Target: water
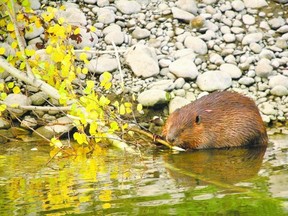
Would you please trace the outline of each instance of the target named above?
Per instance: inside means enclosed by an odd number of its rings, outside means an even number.
[[[124,153],[115,149],[104,149],[98,148],[90,158],[80,157],[72,157],[59,159],[55,158],[48,165],[50,147],[45,145],[27,144],[18,143],[0,146],[0,215],[65,215],[69,214],[96,215],[236,215],[288,215],[288,159],[287,155],[288,145],[288,136],[279,135],[271,137],[272,142],[267,149],[252,149],[209,150],[186,153],[174,154],[168,151],[148,151],[137,156]],[[38,151],[30,151],[33,147],[37,147]]]

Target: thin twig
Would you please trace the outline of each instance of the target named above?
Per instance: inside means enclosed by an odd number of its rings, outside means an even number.
[[[118,68],[120,76],[121,82],[121,86],[122,90],[124,89],[124,85],[123,74],[121,69],[121,65],[119,56],[119,52],[114,42],[112,40],[112,44],[114,48],[115,52],[116,60],[117,60]]]
[[[36,111],[67,111],[71,110],[71,106],[60,107],[56,107],[50,106],[52,107],[46,106],[28,106],[16,104],[8,104],[2,101],[0,101],[0,104],[3,104],[10,108],[17,109],[27,110]]]

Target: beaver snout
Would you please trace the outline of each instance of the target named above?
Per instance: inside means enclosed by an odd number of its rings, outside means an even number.
[[[174,134],[169,134],[166,136],[166,140],[170,143],[173,144],[176,140],[176,136],[175,138]]]

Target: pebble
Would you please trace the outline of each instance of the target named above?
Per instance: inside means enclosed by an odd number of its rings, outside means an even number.
[[[150,36],[150,31],[146,29],[136,28],[132,33],[132,37],[133,37],[139,40],[142,39],[146,38]]]
[[[197,12],[198,8],[196,3],[195,0],[179,0],[175,3],[177,7],[183,10],[191,13],[195,15],[197,15]]]
[[[190,101],[185,98],[177,96],[173,98],[169,103],[169,114],[173,113],[176,110],[190,103]]]
[[[284,96],[288,95],[288,89],[285,87],[281,85],[276,85],[276,86],[272,88],[270,92],[272,95],[279,96]]]
[[[47,101],[48,97],[48,96],[45,92],[39,91],[41,92],[38,92],[34,94],[29,97],[31,101],[32,104],[37,106],[38,105],[42,105]]]
[[[154,82],[147,87],[150,89],[157,89],[166,91],[170,91],[174,89],[175,88],[175,84],[174,84],[173,80],[169,79],[170,80],[162,80],[155,82]]]
[[[236,11],[243,11],[245,7],[244,2],[240,0],[235,0],[231,2],[231,4],[232,8]]]
[[[184,43],[185,47],[192,49],[195,53],[203,55],[207,54],[208,50],[206,43],[201,39],[197,37],[192,36],[188,36],[187,38],[186,36]]]
[[[242,76],[242,72],[236,65],[232,64],[224,63],[226,64],[222,64],[219,69],[221,70],[219,71],[223,71],[227,73],[231,76],[232,79],[237,79],[241,77]]]
[[[77,26],[86,26],[87,24],[87,20],[85,14],[79,9],[77,5],[73,4],[70,4],[66,5],[66,10],[58,10],[56,14],[56,20],[57,20],[62,17],[63,17],[66,22],[72,25]]]
[[[198,75],[198,70],[195,64],[194,65],[194,60],[190,58],[183,57],[179,59],[178,59],[170,64],[169,67],[169,71],[175,75],[175,76],[190,79],[195,79]]]
[[[263,36],[263,34],[259,32],[260,33],[252,33],[245,35],[242,41],[242,44],[245,45],[253,43],[256,43],[262,40]]]
[[[196,83],[202,91],[206,91],[210,92],[218,90],[224,90],[228,88],[232,85],[232,79],[230,75],[226,72],[222,71],[208,71],[201,74],[197,77]]]
[[[44,28],[42,26],[38,27],[37,28],[35,24],[30,24],[28,27],[29,31],[25,31],[25,38],[28,40],[30,40],[39,36],[44,32]]]
[[[170,98],[169,93],[165,92],[167,91],[156,89],[152,89],[144,91],[138,95],[137,101],[144,106],[149,106],[147,107],[154,106],[157,104],[163,104],[168,103],[168,102]]]
[[[280,74],[279,75],[273,76],[270,77],[269,82],[269,87],[272,88],[273,88],[280,85],[281,86],[282,86],[288,89],[288,77]]]
[[[250,8],[260,8],[268,5],[266,1],[264,0],[254,0],[256,1],[252,0],[254,1],[248,0],[243,0],[244,2],[245,7]]]
[[[125,56],[125,59],[131,69],[136,76],[141,76],[145,78],[157,75],[160,71],[157,59],[157,56],[154,48],[148,47],[144,45],[138,44],[128,50]]]
[[[115,4],[117,8],[121,13],[126,14],[134,14],[140,12],[141,8],[141,6],[137,1],[131,0],[132,1],[124,0],[118,0],[120,1],[115,1]]]
[[[271,75],[272,75],[273,68],[270,63],[270,60],[265,58],[261,58],[263,59],[260,59],[255,68],[255,71],[257,76],[266,78]]]
[[[87,67],[88,71],[91,73],[101,74],[107,71],[109,72],[113,72],[114,71],[118,68],[118,64],[116,59],[109,55],[104,55],[102,56],[98,57],[100,58],[90,60],[89,63],[85,64],[85,67]]]
[[[238,82],[243,85],[248,86],[250,86],[255,83],[255,80],[253,78],[249,77],[244,77],[240,78]]]
[[[27,106],[31,105],[31,99],[25,95],[21,94],[10,94],[4,99],[4,103],[8,105],[14,105]],[[19,117],[26,113],[29,110],[14,108],[7,107],[7,109],[11,114],[12,119],[15,119],[15,115],[17,117]]]
[[[248,14],[244,14],[246,15],[243,15],[242,19],[244,24],[248,25],[252,25],[255,24],[255,18],[252,16]]]
[[[172,11],[173,18],[186,21],[188,22],[194,18],[196,16],[194,15],[193,14],[181,9],[177,8],[178,7],[174,7],[171,9]]]

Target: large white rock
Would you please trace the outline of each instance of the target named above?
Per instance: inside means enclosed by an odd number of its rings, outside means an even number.
[[[148,47],[144,45],[138,44],[128,50],[125,56],[125,59],[127,63],[130,67],[133,72],[136,76],[149,77],[159,74],[159,67],[156,53],[154,48]]]
[[[182,97],[176,96],[176,97],[172,99],[169,103],[169,112],[170,114],[176,110],[190,103],[191,102],[187,99]]]
[[[271,76],[269,80],[269,85],[272,89],[273,88],[280,85],[280,86],[284,86],[284,87],[288,88],[288,77],[283,75],[277,75],[275,76]]]
[[[181,9],[191,13],[195,15],[197,15],[197,10],[198,10],[196,2],[193,0],[179,0],[175,3],[177,7]]]
[[[260,8],[268,5],[266,1],[264,0],[242,0],[244,1],[244,5],[248,8]]]
[[[241,77],[242,76],[242,72],[239,67],[233,64],[225,63],[220,66],[220,71],[223,71],[228,73],[228,75],[229,73],[232,79],[237,79]]]
[[[217,90],[223,90],[229,88],[232,84],[232,79],[230,75],[226,72],[222,71],[207,71],[202,74],[198,75],[197,80],[196,82],[199,88],[203,91],[207,91],[209,92]]]
[[[27,106],[31,105],[31,99],[25,95],[21,94],[10,94],[4,99],[4,103],[5,103],[12,106],[16,105],[23,106]],[[18,117],[20,117],[21,116],[29,110],[27,110],[19,108],[12,108],[8,107],[7,109],[11,114],[11,116],[14,120],[15,116]]]
[[[255,71],[257,76],[266,78],[272,74],[273,68],[271,65],[271,63],[269,59],[263,58],[264,59],[260,59],[257,64],[255,68]]]
[[[194,59],[192,58],[183,57],[176,60],[169,65],[169,71],[178,77],[180,77],[190,79],[195,79],[198,75],[198,70],[195,64],[194,63]]]
[[[115,1],[116,6],[118,10],[122,12],[124,14],[134,14],[140,12],[141,8],[141,6],[137,1],[131,0],[132,1],[124,0],[118,0],[120,1]]]
[[[106,71],[111,72],[116,70],[118,66],[116,58],[111,57],[113,56],[107,55],[103,55],[96,59],[93,59],[86,64],[85,67],[87,67],[88,71],[92,73],[101,74]]]
[[[245,45],[253,43],[256,43],[262,40],[263,36],[263,34],[259,32],[260,33],[252,33],[245,35],[242,41],[242,44]]]
[[[188,48],[191,48],[195,53],[203,55],[207,54],[208,50],[206,43],[201,39],[197,37],[191,36],[187,36],[184,41],[184,45]]]
[[[168,102],[170,98],[170,94],[167,92],[163,90],[155,89],[149,89],[151,90],[147,90],[139,94],[137,101],[144,106],[153,106],[159,104],[163,104]]]

